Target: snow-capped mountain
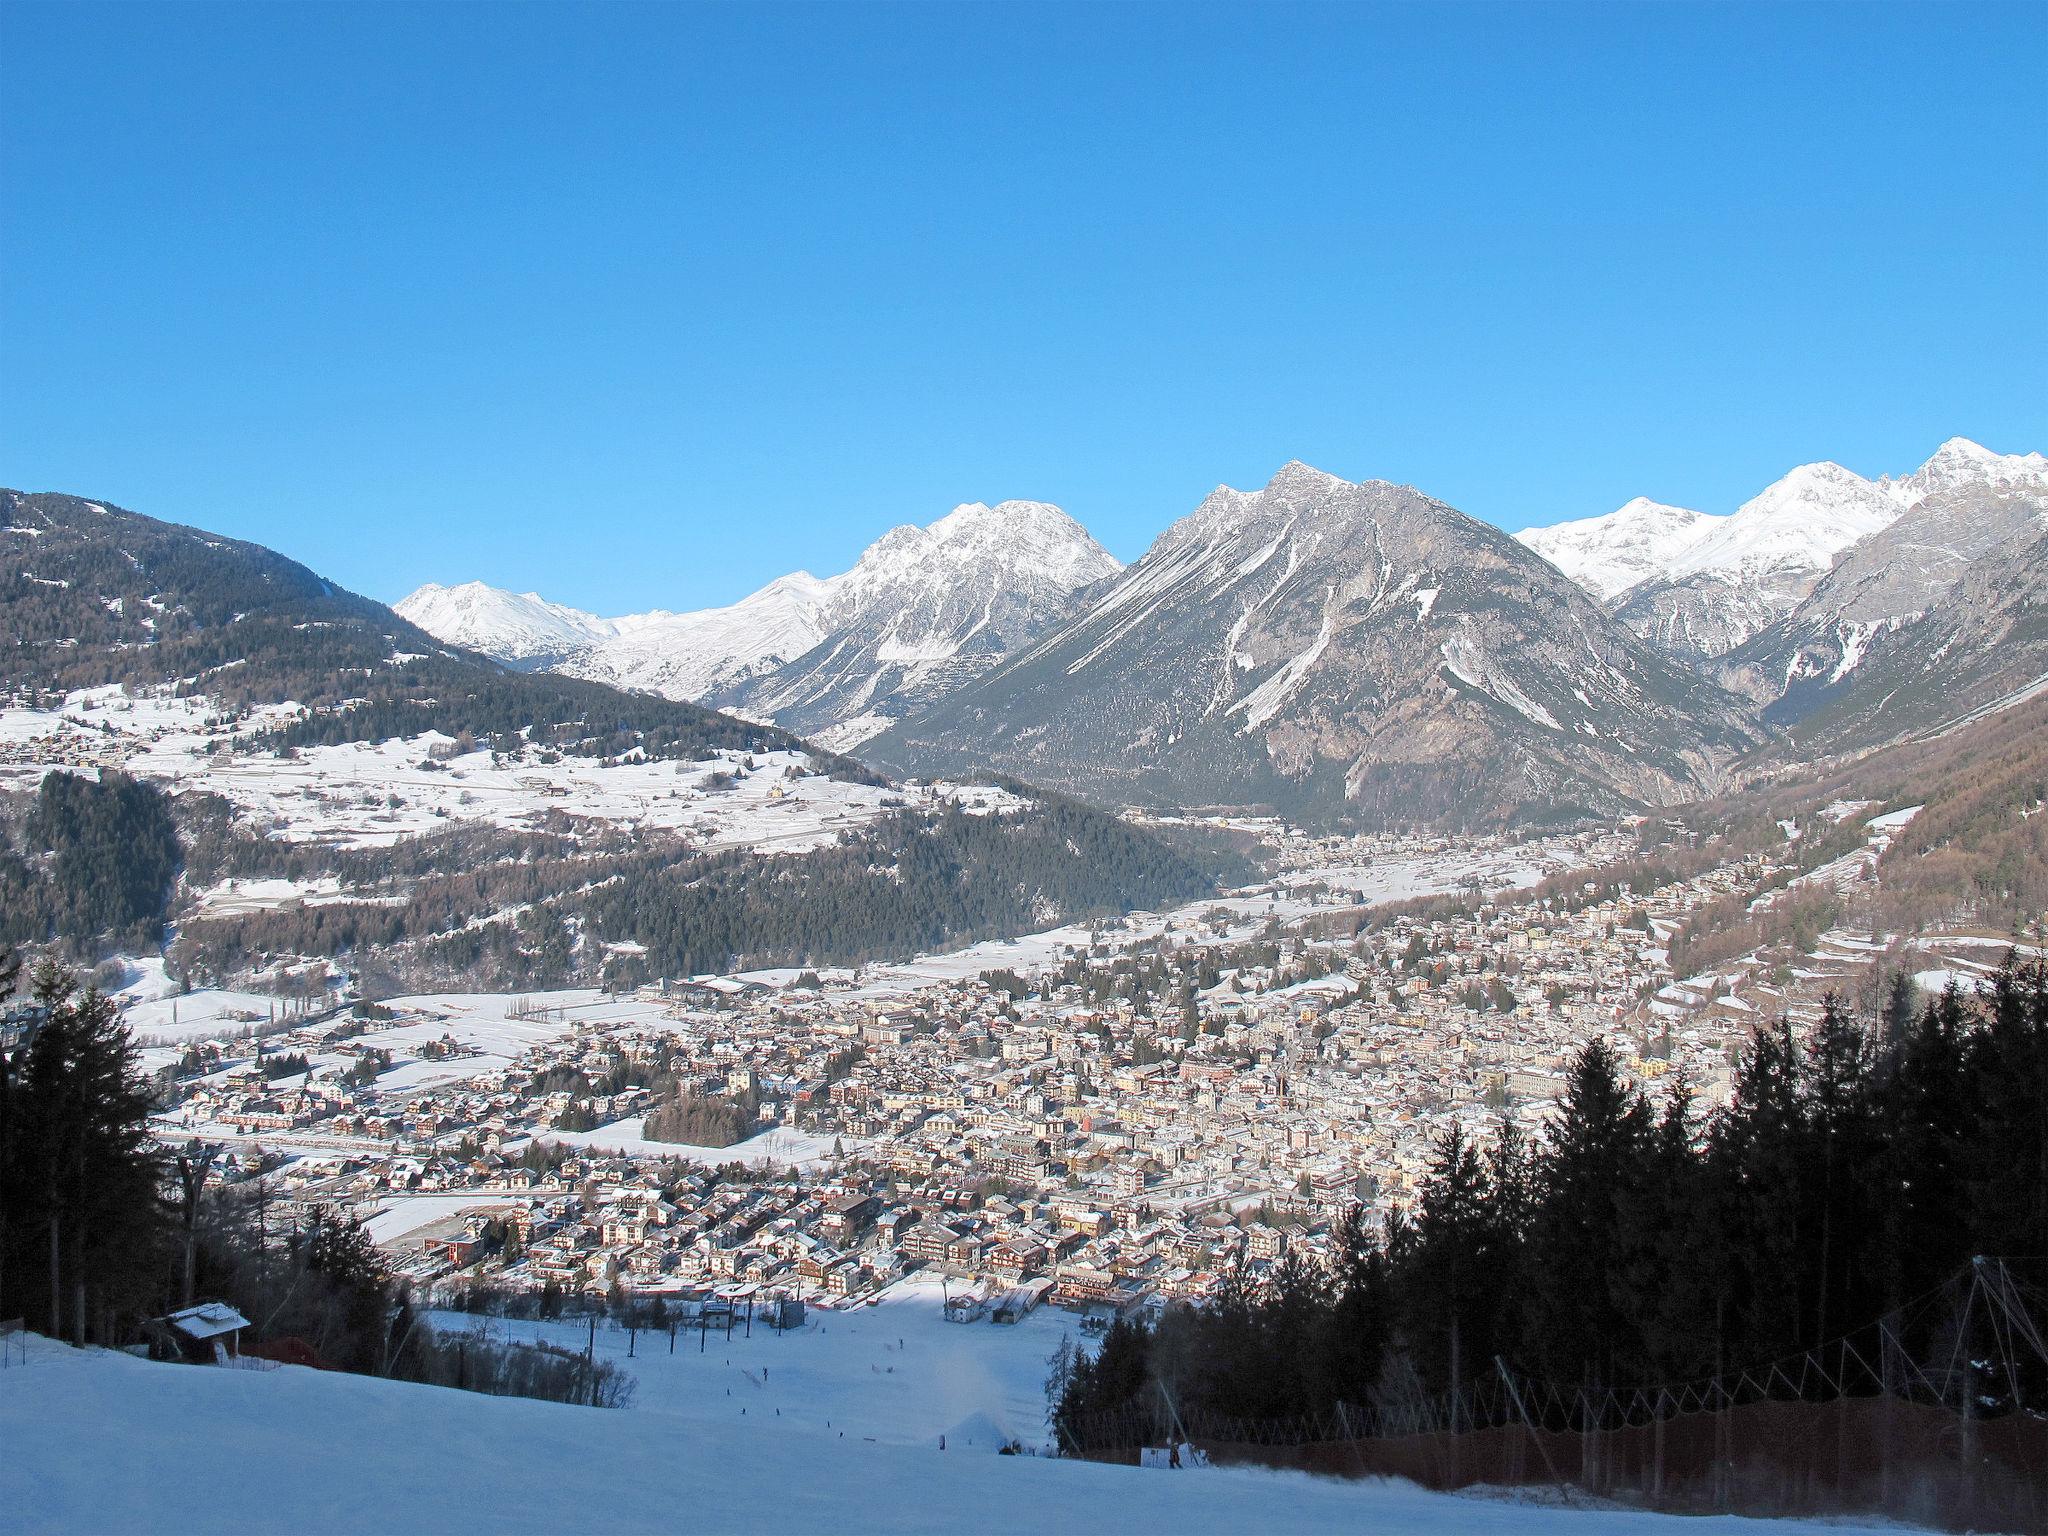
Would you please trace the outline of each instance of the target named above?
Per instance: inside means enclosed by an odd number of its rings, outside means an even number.
[[[1602,600],[1610,599],[1643,581],[1669,572],[1677,555],[1697,541],[1716,522],[1706,514],[1637,497],[1609,514],[1521,532],[1514,536]]]
[[[598,644],[617,633],[614,621],[545,600],[536,593],[515,594],[474,580],[454,586],[426,583],[393,606],[396,612],[440,640],[480,652],[511,665],[532,669],[546,667]]]
[[[472,582],[457,587],[425,586],[396,605],[399,612],[438,638],[483,652],[511,665],[552,670],[680,700],[712,702],[763,719],[784,719],[828,745],[851,745],[975,675],[1069,611],[1074,594],[1122,568],[1074,519],[1045,502],[1007,501],[996,506],[963,504],[927,527],[899,525],[867,549],[851,570],[827,579],[796,571],[723,608],[605,618]]]
[[[2017,455],[2001,455],[1966,438],[1955,437],[1946,441],[1916,472],[1896,480],[1888,476],[1877,483],[1908,508],[1939,492],[1981,488],[2038,491],[2048,487],[2048,457],[2039,452]]]
[[[1958,591],[1982,587],[1993,608],[2021,588],[2023,574],[2038,567],[2035,551],[2048,531],[2048,466],[2033,471],[2034,455],[2004,459],[1985,455],[1981,473],[1917,475],[1895,484],[1916,501],[1900,518],[1850,548],[1798,606],[1722,659],[1720,680],[1763,705],[1768,719],[1791,726],[1830,708],[1863,681],[1859,671],[1872,658],[1921,652],[1923,678],[1914,687],[1938,697],[1938,708],[1958,707],[1972,700],[1973,676],[2004,679],[2006,658],[1987,668],[1959,637],[1999,638],[2008,632],[1969,622],[1960,612],[1946,625],[1935,618]],[[1888,670],[1912,669],[1903,659]]]
[[[1725,518],[1707,518],[1691,541],[1672,552],[1665,575],[1641,583],[1617,599],[1616,612],[1633,630],[1679,654],[1715,656],[1725,653],[1796,605],[1843,550],[1896,518],[1902,509],[1895,496],[1834,462],[1800,465]]]
[[[800,656],[820,638],[819,615],[832,589],[832,583],[801,571],[779,578],[736,603],[724,607],[680,613],[656,612],[613,620],[614,633],[597,646],[564,658],[557,670],[626,688],[694,701]]]
[[[839,750],[853,745],[984,672],[1070,611],[1076,593],[1121,570],[1120,564],[1059,508],[1036,501],[1007,501],[998,505],[964,504],[925,528],[895,527],[866,551],[853,569],[832,580],[818,613],[819,638],[809,651],[784,665],[708,696],[722,707],[777,722]]]
[[[1716,783],[1726,756],[1755,740],[1729,696],[1643,644],[1558,571],[1511,538],[1406,486],[1351,482],[1293,462],[1257,492],[1220,487],[1076,615],[1012,659],[870,743],[874,760],[920,771],[987,765],[1124,802],[1274,804],[1375,820],[1486,822],[1667,800]]]
[[[1609,605],[1636,632],[1681,656],[1711,658],[1728,654],[1798,606],[1847,550],[1879,533],[1920,503],[1942,493],[2002,486],[2014,490],[2048,482],[2048,462],[2039,454],[2004,456],[1955,437],[1912,474],[1871,481],[1831,461],[1800,465],[1728,516],[1687,515],[1638,498],[1617,512],[1516,535]]]

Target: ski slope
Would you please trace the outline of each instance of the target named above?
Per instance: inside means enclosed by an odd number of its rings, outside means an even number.
[[[478,1395],[291,1367],[260,1371],[166,1365],[30,1339],[26,1361],[0,1372],[0,1439],[17,1474],[8,1481],[6,1529],[14,1533],[149,1532],[363,1536],[383,1532],[558,1536],[565,1532],[916,1533],[1114,1532],[1119,1536],[1371,1531],[1377,1536],[1449,1536],[1453,1533],[1686,1533],[1690,1536],[1851,1531],[1853,1526],[1664,1517],[1629,1511],[1578,1511],[1426,1493],[1408,1484],[1231,1468],[1167,1472],[859,1439],[791,1429],[755,1412],[712,1423],[652,1405],[608,1411]]]

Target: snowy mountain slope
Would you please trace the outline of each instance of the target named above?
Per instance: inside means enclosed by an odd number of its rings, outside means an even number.
[[[534,668],[547,666],[599,644],[617,634],[615,622],[543,599],[536,593],[516,594],[472,581],[451,587],[428,583],[393,605],[396,612],[439,640],[480,652],[511,665]]]
[[[1768,707],[1771,718],[1788,723],[1817,710],[1851,683],[1852,675],[1878,637],[1905,633],[1981,562],[1987,573],[2024,569],[2023,551],[2048,530],[2048,476],[2031,486],[2025,479],[1939,481],[1896,521],[1850,548],[1793,611],[1771,624],[1723,659],[1722,682]],[[1952,663],[1959,659],[1952,647],[1943,654]]]
[[[1716,521],[1703,513],[1636,497],[1612,513],[1518,533],[1514,536],[1605,602],[1641,582],[1668,573],[1683,552],[1711,530]]]
[[[1065,513],[1043,502],[1007,501],[996,506],[965,504],[926,527],[899,525],[868,548],[851,570],[827,579],[796,571],[727,607],[678,613],[662,611],[607,619],[471,582],[456,588],[424,587],[398,604],[399,611],[439,638],[520,666],[539,666],[629,689],[730,708],[754,718],[784,720],[828,745],[857,741],[973,676],[1069,611],[1074,593],[1120,570],[1120,565]]]
[[[1855,752],[1943,729],[1958,720],[2019,704],[2048,686],[2048,522],[2035,524],[2029,536],[2006,540],[1965,565],[1958,576],[1920,613],[1879,621],[1845,621],[1833,635],[1822,632],[1791,652],[1792,682],[1766,713],[1791,729],[1793,743],[1802,751]]]
[[[868,1442],[859,1430],[822,1432],[782,1425],[747,1378],[716,1421],[650,1407],[604,1410],[489,1396],[297,1367],[260,1371],[160,1364],[31,1338],[27,1360],[0,1374],[0,1432],[17,1466],[35,1468],[9,1491],[9,1529],[23,1534],[94,1532],[322,1536],[480,1531],[506,1536],[683,1529],[785,1536],[789,1533],[1102,1533],[1383,1532],[1391,1536],[1578,1532],[1591,1523],[1618,1536],[1702,1530],[1699,1518],[1558,1508],[1427,1493],[1410,1484],[1228,1467],[1170,1472],[959,1448]],[[1704,1522],[1719,1536],[1850,1533],[1854,1526],[1724,1518]],[[860,1329],[858,1317],[833,1317],[829,1326]],[[272,1469],[274,1475],[238,1475],[236,1468]]]
[[[1692,515],[1639,498],[1613,514],[1529,530],[1516,535],[1611,607],[1637,633],[1680,656],[1722,657],[1794,610],[1846,551],[1884,530],[1904,513],[1937,495],[1995,490],[2022,494],[2048,483],[2048,462],[2039,454],[2002,456],[1963,438],[1951,438],[1913,474],[1873,482],[1829,461],[1799,466],[1728,516]]]
[[[751,679],[716,689],[705,700],[751,717],[769,719],[841,750],[976,677],[1071,610],[1076,593],[1116,573],[1121,566],[1067,514],[1043,502],[1008,501],[995,506],[964,504],[926,528],[905,525],[892,530],[868,549],[852,570],[832,580],[818,611],[819,640],[805,654]]]
[[[1220,487],[1075,616],[996,670],[872,742],[870,758],[920,772],[990,765],[1121,802],[1279,804],[1308,812],[1423,821],[1494,822],[1668,800],[1715,782],[1727,755],[1755,740],[1729,697],[1644,646],[1545,561],[1507,536],[1405,486],[1350,482],[1293,462],[1257,492]]]
[[[653,692],[672,698],[698,700],[719,688],[738,683],[804,653],[821,638],[820,615],[833,584],[801,571],[777,579],[737,603],[720,608],[679,613],[655,612],[611,621],[615,633],[598,645],[562,659],[558,670],[625,688]]]
[[[1725,518],[1709,519],[1697,538],[1673,553],[1664,574],[1641,583],[1621,596],[1615,611],[1634,631],[1679,654],[1721,655],[1798,603],[1841,551],[1898,517],[1902,506],[1887,491],[1834,463],[1817,463],[1798,467]]]
[[[2048,489],[2048,457],[2039,452],[2017,455],[2002,455],[1964,437],[1949,438],[1918,470],[1897,480],[1886,477],[1877,483],[1904,506],[1911,507],[1937,493],[1968,489],[2001,489],[2038,492]]]

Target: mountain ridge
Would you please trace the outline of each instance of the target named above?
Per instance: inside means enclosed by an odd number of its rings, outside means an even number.
[[[1932,497],[1968,487],[2048,488],[2048,461],[2041,454],[2001,455],[1963,437],[1951,437],[1914,472],[1871,480],[1826,460],[1796,466],[1729,514],[1693,513],[1689,519],[1654,523],[1639,510],[1660,505],[1639,497],[1613,513],[1525,530],[1515,535],[1612,608],[1634,631],[1677,655],[1712,659],[1732,653],[1797,607],[1849,551]],[[1622,586],[1618,574],[1636,575],[1638,580]]]
[[[1282,804],[1327,815],[1504,822],[1539,817],[1567,804],[1589,812],[1657,801],[1714,781],[1731,754],[1757,740],[1726,694],[1648,649],[1552,566],[1501,531],[1410,488],[1383,481],[1350,482],[1292,460],[1256,492],[1221,485],[1073,617],[978,680],[875,739],[864,755],[907,773],[987,766],[1125,803]]]

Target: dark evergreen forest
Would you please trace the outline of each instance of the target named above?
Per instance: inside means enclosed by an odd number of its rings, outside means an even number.
[[[181,845],[167,798],[155,785],[109,769],[95,778],[59,771],[45,775],[20,827],[18,841],[0,824],[0,944],[60,944],[68,954],[87,959],[110,948],[154,949],[161,940],[163,922],[180,865]]]

